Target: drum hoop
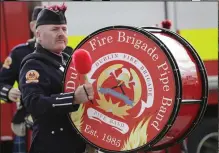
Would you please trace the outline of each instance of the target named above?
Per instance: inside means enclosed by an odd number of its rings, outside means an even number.
[[[141,28],[137,27],[127,26],[121,25],[117,25],[115,26],[109,26],[95,31],[86,37],[76,46],[75,50],[79,49],[82,45],[86,43],[90,38],[102,32],[103,32],[115,29],[128,29],[133,31],[138,32],[146,36],[155,42],[164,52],[168,60],[173,71],[175,82],[176,87],[177,87],[175,91],[175,102],[174,107],[173,105],[174,110],[171,114],[169,120],[162,130],[155,138],[150,141],[146,145],[133,149],[129,151],[125,151],[127,153],[137,153],[135,152],[143,149],[146,150],[151,150],[153,145],[160,141],[166,134],[172,126],[178,114],[180,108],[180,104],[182,100],[182,85],[180,72],[177,64],[172,54],[166,45],[155,36],[152,33],[148,32]],[[74,128],[75,132],[80,135],[80,137],[84,140],[89,144],[100,151],[104,151],[106,153],[112,153],[116,151],[112,151],[111,151],[98,146],[94,144],[89,140],[82,135],[78,130],[71,119],[70,114],[66,115],[68,116],[70,122]],[[68,68],[71,62],[72,58],[71,56],[67,63],[66,68]],[[65,69],[63,80],[62,82],[64,83],[67,72],[67,69]],[[115,152],[118,153],[124,153],[124,151],[117,151]],[[61,90],[64,91],[64,85]]]
[[[198,70],[199,74],[200,73],[202,85],[202,96],[200,106],[200,108],[197,116],[192,124],[192,126],[180,137],[179,138],[176,142],[170,143],[156,147],[155,147],[151,150],[158,150],[172,146],[177,144],[182,143],[183,140],[191,134],[200,123],[203,117],[208,104],[207,102],[208,98],[208,85],[207,74],[206,69],[203,62],[197,52],[191,44],[184,38],[178,34],[167,29],[160,28],[156,27],[141,27],[146,29],[148,29],[146,28],[157,30],[161,30],[162,32],[171,36],[182,44],[192,56],[197,63],[196,63],[199,69]]]

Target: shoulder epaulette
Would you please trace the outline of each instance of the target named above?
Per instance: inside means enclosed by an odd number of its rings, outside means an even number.
[[[25,47],[29,44],[25,43],[21,43],[23,44],[20,44],[16,46],[13,48],[11,49],[13,50],[18,49],[24,47]]]

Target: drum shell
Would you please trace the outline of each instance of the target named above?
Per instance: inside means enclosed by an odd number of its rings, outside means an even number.
[[[195,50],[187,41],[177,34],[168,30],[154,27],[152,31],[151,28],[143,28],[149,31],[155,35],[159,39],[163,42],[172,54],[175,60],[180,72],[182,87],[182,97],[180,105],[177,116],[174,122],[169,130],[161,140],[154,145],[152,150],[159,150],[163,148],[166,148],[175,144],[182,142],[194,129],[198,125],[204,114],[207,104],[208,89],[207,80],[207,76],[205,68],[203,63],[198,55]]]

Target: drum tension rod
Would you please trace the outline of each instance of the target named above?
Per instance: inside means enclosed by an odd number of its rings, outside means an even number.
[[[182,147],[182,151],[185,153],[190,153],[188,151],[186,139],[185,141],[184,139],[181,145]]]

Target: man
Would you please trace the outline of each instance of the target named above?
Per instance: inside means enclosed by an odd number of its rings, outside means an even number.
[[[26,44],[21,44],[13,48],[10,54],[5,60],[2,66],[2,68],[0,72],[0,100],[5,100],[3,101],[11,103],[14,102],[19,102],[17,103],[19,106],[20,97],[21,93],[18,89],[13,87],[14,83],[18,81],[20,64],[23,58],[34,51],[35,42],[35,38],[28,40]],[[15,134],[13,152],[17,152],[24,153],[26,152],[26,142],[25,135],[26,133],[24,121],[24,117],[26,113],[24,108],[20,105],[13,119],[12,124],[12,129]],[[30,24],[30,28],[34,35],[35,35],[35,24],[38,13],[43,9],[40,7],[35,7],[32,16]]]
[[[0,75],[0,98],[5,101],[8,102],[15,102],[19,101],[20,97],[20,92],[18,89],[14,88],[13,87],[14,82],[17,81],[18,81],[19,71],[19,67],[22,60],[25,56],[33,52],[34,49],[35,39],[30,39],[32,40],[28,40],[28,42],[24,44],[21,44],[13,48],[11,52],[9,57],[6,58],[3,65],[2,64],[2,69]],[[38,14],[42,8],[38,7],[36,7],[33,12],[32,15],[32,20],[30,23],[30,27],[31,31],[35,34],[35,21]]]
[[[35,52],[29,55],[22,62],[21,71],[19,77],[19,88],[22,94],[22,100],[27,111],[32,115],[34,123],[33,128],[33,138],[31,146],[30,153],[81,153],[85,151],[86,144],[85,143],[74,130],[68,118],[67,114],[74,111],[78,111],[79,105],[93,99],[94,94],[93,89],[91,84],[85,84],[79,87],[70,93],[62,93],[62,82],[64,69],[66,62],[62,56],[62,52],[66,47],[68,41],[67,36],[67,23],[65,15],[66,7],[62,6],[62,7],[45,8],[39,13],[36,24],[36,37],[37,43]]]

